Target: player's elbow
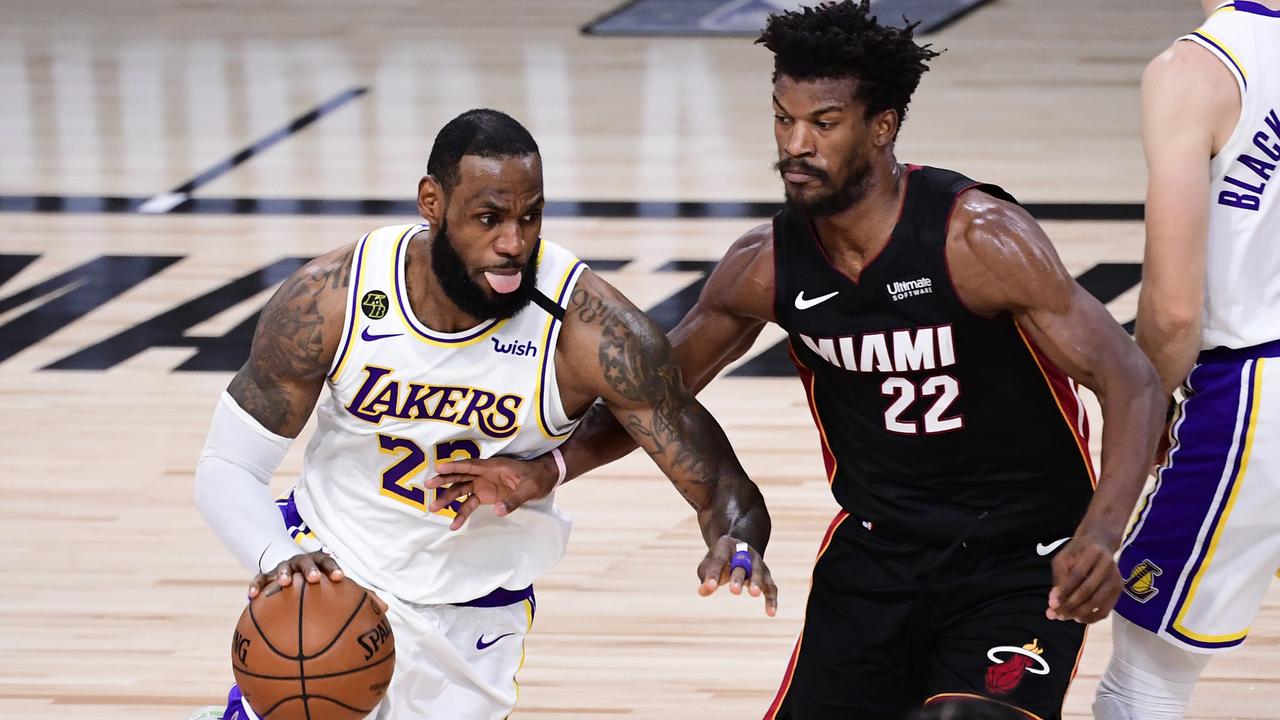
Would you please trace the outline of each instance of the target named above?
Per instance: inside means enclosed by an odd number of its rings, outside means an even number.
[[[1147,408],[1163,408],[1165,404],[1161,381],[1158,372],[1146,355],[1134,345],[1126,349],[1124,361],[1116,364],[1123,370],[1116,374],[1114,386],[1118,392],[1117,396],[1136,409]]]
[[[1199,331],[1201,319],[1201,309],[1199,305],[1185,304],[1167,304],[1139,319],[1139,324],[1146,333],[1150,333],[1167,341],[1183,338]]]

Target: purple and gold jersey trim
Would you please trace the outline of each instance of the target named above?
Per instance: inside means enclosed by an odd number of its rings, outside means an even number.
[[[1238,0],[1238,1],[1224,6],[1218,10],[1230,9],[1250,14],[1274,18],[1280,18],[1280,10],[1273,10],[1259,3],[1245,0]]]
[[[1215,53],[1220,59],[1236,76],[1245,91],[1248,87],[1248,79],[1246,73],[1236,57],[1219,39],[1204,30],[1200,29],[1184,37],[1183,39],[1195,42]]]
[[[339,346],[340,350],[334,358],[328,378],[331,382],[335,382],[340,375],[349,353],[353,338],[356,334],[358,319],[357,309],[359,302],[363,267],[366,248],[369,234],[365,234],[357,244],[353,251],[355,262],[352,272],[351,295],[348,299],[348,314],[344,330],[344,334]]]
[[[410,239],[420,231],[425,230],[428,226],[420,224],[410,227],[397,241],[393,259],[392,275],[395,279],[397,304],[402,318],[411,335],[429,344],[444,347],[460,347],[478,342],[491,334],[504,324],[506,320],[490,320],[468,330],[457,333],[443,333],[432,330],[421,323],[409,305],[407,287],[404,270],[404,263]]]
[[[542,353],[538,394],[538,420],[540,429],[548,439],[557,439],[565,437],[572,431],[572,427],[561,432],[547,415],[546,408],[549,401],[546,391],[548,374],[554,352],[551,341],[558,336],[556,329],[561,322],[552,315],[548,320],[542,343]],[[581,274],[588,267],[580,260],[574,260],[562,278],[555,299],[557,305],[565,307],[570,288],[574,287]]]

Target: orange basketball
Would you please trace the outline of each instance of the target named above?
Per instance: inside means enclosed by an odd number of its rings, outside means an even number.
[[[359,720],[369,714],[385,694],[394,670],[394,639],[389,620],[368,591],[348,578],[335,583],[325,578],[317,584],[308,584],[296,573],[291,584],[270,597],[260,595],[248,604],[237,623],[232,645],[232,666],[236,682],[249,705],[262,720]]]

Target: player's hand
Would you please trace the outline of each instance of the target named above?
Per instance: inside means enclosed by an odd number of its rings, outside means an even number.
[[[1123,580],[1113,558],[1115,548],[1098,536],[1087,532],[1079,533],[1059,551],[1052,561],[1054,584],[1050,592],[1046,614],[1050,619],[1075,621],[1088,624],[1096,622],[1106,617],[1114,607],[1123,588]]]
[[[278,564],[273,570],[257,574],[252,581],[247,596],[252,600],[260,594],[269,597],[294,582],[294,575],[298,574],[310,584],[320,583],[322,575],[327,575],[330,580],[336,582],[341,581],[345,575],[334,559],[322,550],[309,553],[296,555]]]
[[[742,567],[730,567],[737,547],[746,543],[729,535],[724,535],[710,548],[698,567],[698,576],[701,583],[698,588],[699,595],[708,596],[727,583],[732,594],[741,594],[745,585],[752,597],[765,596],[765,612],[770,616],[775,616],[777,609],[777,588],[761,555],[748,545],[745,551],[749,556],[752,571],[749,577]]]
[[[425,487],[439,490],[428,508],[434,512],[442,509],[460,498],[467,497],[458,507],[450,530],[459,530],[479,505],[493,505],[495,514],[500,517],[509,514],[525,503],[546,497],[555,487],[559,477],[559,472],[553,458],[548,454],[526,461],[502,457],[453,461],[438,463],[436,469],[439,474],[424,483]]]

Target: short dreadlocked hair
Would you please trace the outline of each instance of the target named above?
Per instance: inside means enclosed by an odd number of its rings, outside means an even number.
[[[909,102],[924,72],[928,70],[926,63],[941,54],[932,50],[930,45],[919,45],[912,39],[917,22],[900,29],[880,24],[870,12],[870,0],[843,0],[770,15],[766,27],[755,43],[762,44],[775,54],[774,81],[781,74],[799,80],[857,78],[856,97],[866,104],[868,118],[888,109],[896,110],[900,124],[905,118]]]

